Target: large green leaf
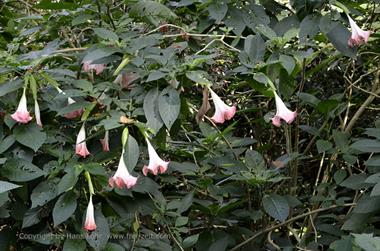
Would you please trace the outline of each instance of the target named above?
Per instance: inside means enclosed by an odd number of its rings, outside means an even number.
[[[151,128],[157,133],[159,129],[163,126],[163,122],[159,112],[158,101],[159,91],[158,93],[158,88],[152,88],[146,95],[144,99],[143,109],[144,109],[145,116],[147,120],[147,126]]]
[[[13,189],[15,189],[19,187],[20,187],[22,186],[18,185],[8,182],[4,181],[0,181],[0,193],[3,193]]]
[[[368,139],[363,139],[357,141],[351,145],[351,148],[358,150],[362,152],[369,152],[369,153],[373,152],[377,153],[380,152],[380,141],[376,140]]]
[[[56,179],[52,179],[44,181],[37,185],[33,190],[31,196],[32,205],[31,208],[34,208],[38,206],[42,206],[54,199],[58,195],[57,186],[59,179],[55,178]]]
[[[289,214],[289,206],[287,200],[283,197],[279,195],[275,194],[271,194],[273,195],[267,195],[263,197],[262,201],[264,209],[269,215],[278,220],[282,222],[285,221]]]
[[[124,153],[124,160],[128,170],[131,173],[134,169],[138,161],[140,153],[139,146],[137,142],[133,136],[131,135],[129,135],[125,146]]]
[[[57,201],[54,206],[52,215],[53,215],[54,226],[56,226],[67,220],[70,216],[74,213],[77,206],[77,197],[75,193],[70,191],[69,191],[59,197]]]
[[[30,123],[26,125],[19,125],[13,130],[14,134],[15,137],[18,142],[32,149],[36,152],[42,145],[45,141],[46,139],[46,133],[42,131],[40,127],[39,127],[34,123]]]
[[[225,0],[222,0],[218,1],[214,1],[208,6],[208,10],[211,18],[215,20],[218,24],[224,18],[227,13],[228,9],[228,6]]]
[[[3,167],[0,170],[0,172],[3,176],[12,181],[20,182],[29,181],[37,178],[41,176],[45,175],[45,172],[40,169],[29,161],[22,159],[13,158],[5,163]]]
[[[166,87],[161,93],[158,98],[158,102],[159,112],[162,119],[169,131],[177,118],[179,114],[181,105],[180,98],[178,93],[175,89],[170,86]]]
[[[114,32],[110,30],[103,28],[93,28],[94,31],[96,35],[103,39],[113,41],[117,41],[119,39],[117,34]]]

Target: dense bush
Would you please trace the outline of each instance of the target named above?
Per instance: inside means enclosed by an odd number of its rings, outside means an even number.
[[[0,250],[207,250],[212,251],[235,250],[380,250],[379,228],[380,194],[380,128],[378,100],[380,94],[379,41],[378,37],[380,1],[274,0],[185,0],[177,1],[127,0],[123,1],[103,0],[61,1],[41,0],[2,0],[0,8]]]

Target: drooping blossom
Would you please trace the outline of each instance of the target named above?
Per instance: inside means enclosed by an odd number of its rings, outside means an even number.
[[[84,61],[83,62],[83,66],[82,68],[84,72],[92,72],[90,71],[95,70],[96,74],[97,75],[101,74],[104,70],[106,67],[106,65],[104,64],[92,64],[92,61],[88,60]]]
[[[37,126],[38,124],[41,128],[42,126],[40,111],[39,105],[37,100],[36,99],[34,104],[35,106],[34,111],[35,109],[35,115]]]
[[[32,118],[29,113],[27,109],[27,101],[25,92],[25,88],[24,90],[21,98],[17,109],[16,112],[11,115],[12,119],[13,119],[18,122],[21,123],[25,124],[29,122]]]
[[[147,147],[148,145],[149,160],[149,164],[144,166],[142,172],[146,177],[149,171],[156,175],[159,173],[163,173],[167,170],[169,162],[167,162],[163,160],[159,157],[157,153],[147,138],[146,137]]]
[[[120,189],[125,188],[129,189],[136,185],[137,179],[137,177],[132,176],[128,171],[128,170],[124,161],[124,151],[123,151],[120,158],[117,170],[114,175],[114,176],[109,179],[109,184],[112,188],[116,186]]]
[[[289,110],[281,99],[277,94],[275,91],[274,94],[275,96],[276,110],[277,108],[275,116],[272,119],[272,124],[278,127],[282,126],[281,125],[281,119],[285,120],[288,124],[292,123],[296,117],[297,115],[297,113]]]
[[[71,119],[81,116],[83,112],[83,109],[79,109],[68,113],[64,115],[66,118]],[[68,104],[70,105],[76,102],[76,101],[69,97],[68,98]]]
[[[372,33],[369,31],[365,31],[361,29],[349,15],[347,15],[352,31],[351,37],[350,37],[348,41],[348,45],[351,47],[358,46],[364,43],[367,43],[370,35]]]
[[[227,120],[230,120],[235,115],[236,111],[236,106],[230,106],[226,105],[216,93],[210,88],[209,88],[215,107],[215,113],[211,119],[214,123],[224,123],[226,119]]]
[[[76,154],[81,156],[84,158],[88,157],[86,156],[89,155],[90,155],[90,153],[87,148],[86,143],[86,139],[85,124],[83,123],[81,128],[78,134],[76,142]]]
[[[83,228],[88,231],[94,231],[97,227],[95,222],[94,213],[94,208],[92,200],[92,196],[90,196],[89,203],[87,208],[85,221],[84,226]]]
[[[102,146],[103,151],[110,151],[109,146],[109,132],[107,129],[105,132],[105,135],[103,139],[100,139]]]

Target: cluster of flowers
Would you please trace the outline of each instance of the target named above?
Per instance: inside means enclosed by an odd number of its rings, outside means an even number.
[[[125,188],[129,189],[136,185],[138,178],[129,173],[123,158],[124,152],[124,146],[123,148],[117,170],[113,176],[108,180],[111,187]],[[236,105],[229,106],[223,102],[221,98],[210,88],[209,89],[215,108],[215,112],[211,119],[214,123],[223,123],[227,120],[232,119],[236,112]],[[160,158],[146,136],[146,140],[149,156],[149,164],[144,166],[142,172],[146,177],[150,171],[155,175],[166,172],[169,162],[165,161]],[[281,119],[289,124],[293,122],[298,113],[290,111],[275,91],[274,93],[276,108],[276,115],[271,119],[274,126],[281,127]],[[352,30],[352,34],[348,41],[349,47],[357,46],[367,42],[371,32],[361,30],[349,15],[347,15]],[[24,90],[17,109],[11,116],[17,122],[27,124],[32,118],[27,109],[27,102],[24,87]],[[77,137],[75,153],[84,158],[90,155],[86,145],[86,138],[85,123],[83,123]],[[91,194],[88,205],[85,218],[84,229],[91,231],[96,229],[94,214],[94,208]],[[83,61],[83,71],[88,72],[95,71],[98,76],[106,68],[106,64],[92,64],[91,61]],[[107,130],[104,137],[101,141],[103,151],[109,151],[109,133]],[[71,119],[81,116],[83,112],[83,108],[64,115],[66,118]],[[35,98],[35,115],[37,124],[42,127],[39,106]],[[68,105],[76,102],[68,96]],[[64,93],[58,88],[59,93]]]

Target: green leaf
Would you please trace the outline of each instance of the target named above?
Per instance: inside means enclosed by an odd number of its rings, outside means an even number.
[[[198,242],[199,236],[199,234],[194,234],[196,235],[192,235],[184,239],[182,244],[183,248],[188,248],[194,245]]]
[[[54,226],[55,227],[68,219],[75,212],[77,205],[77,197],[75,193],[73,192],[67,192],[59,197],[53,209],[52,216],[53,216]]]
[[[318,153],[322,153],[327,151],[331,149],[333,146],[334,145],[330,142],[325,140],[317,140],[316,144],[318,151]]]
[[[233,31],[236,35],[241,35],[241,34],[244,30],[246,26],[240,10],[235,8],[229,8],[229,11],[227,17],[224,21],[227,27],[233,28],[232,32]]]
[[[159,129],[164,125],[159,112],[158,101],[159,92],[158,94],[158,88],[152,88],[146,95],[144,99],[143,109],[144,109],[145,116],[147,120],[147,126],[152,129],[157,133]]]
[[[166,76],[167,74],[162,72],[158,70],[151,72],[148,77],[146,81],[147,82],[149,82],[157,80],[162,78]]]
[[[256,63],[262,60],[264,56],[265,50],[265,43],[264,41],[259,34],[255,35],[249,35],[246,39],[244,45],[244,51],[248,56],[251,62]]]
[[[111,47],[103,47],[105,48],[100,48],[93,50],[89,50],[84,58],[82,62],[86,61],[90,61],[92,62],[96,60],[104,58],[116,53],[117,52],[119,52],[119,50]]]
[[[14,135],[9,135],[9,136],[3,139],[0,143],[0,154],[4,152],[14,144],[16,139],[15,139]]]
[[[363,173],[361,174],[355,174],[349,177],[340,184],[340,186],[341,186],[356,190],[357,189],[365,188],[371,186],[365,182],[367,178],[367,175]]]
[[[209,15],[210,13],[210,18],[214,19],[216,23],[220,23],[227,13],[228,9],[228,6],[225,0],[221,0],[223,1],[217,1],[211,2],[213,3],[208,6]]]
[[[161,3],[149,0],[139,0],[131,6],[128,14],[132,17],[139,18],[143,17],[145,18],[151,23],[156,26],[160,26],[160,21],[169,20],[167,19],[171,20],[177,17],[175,13],[170,10],[169,8],[162,4]]]
[[[35,152],[42,146],[46,139],[46,133],[42,131],[40,127],[39,127],[34,123],[30,123],[26,125],[19,125],[13,129],[15,138],[18,142],[34,150]]]
[[[380,155],[375,155],[373,156],[364,163],[367,166],[380,166]]]
[[[64,175],[60,180],[57,186],[58,192],[58,194],[60,194],[71,189],[77,183],[79,175],[81,171],[81,169],[80,168],[80,172],[77,167],[76,167],[69,169],[69,172]]]
[[[363,139],[357,141],[351,145],[351,148],[358,150],[362,152],[367,152],[371,153],[372,152],[379,153],[380,151],[380,141],[376,140],[368,139]]]
[[[57,184],[59,180],[60,179],[53,179],[51,180],[47,180],[42,182],[35,187],[32,192],[30,197],[31,197],[32,204],[31,208],[34,208],[38,206],[42,206],[44,205],[53,199],[58,196],[57,189]]]
[[[374,237],[373,234],[352,234],[354,237],[354,242],[361,248],[365,251],[375,251],[380,250],[380,237]]]
[[[333,176],[336,183],[336,184],[340,184],[346,177],[347,176],[347,172],[343,169],[341,169],[337,170],[334,174],[334,176]]]
[[[45,172],[40,169],[29,161],[22,159],[13,158],[5,163],[3,167],[0,169],[0,173],[6,178],[12,181],[20,182],[29,181],[37,178],[41,176],[45,175]]]
[[[373,188],[370,195],[371,197],[374,196],[379,196],[380,194],[380,182],[376,184]]]
[[[63,246],[63,250],[61,251],[85,251],[86,249],[86,244],[85,240],[81,239],[66,239]]]
[[[0,194],[8,191],[11,190],[21,187],[22,186],[18,185],[8,182],[4,181],[0,181]]]
[[[40,209],[38,208],[34,208],[26,211],[24,215],[22,224],[22,228],[25,228],[36,224],[40,222],[40,217],[39,212],[40,214]]]
[[[279,195],[275,194],[271,194],[273,195],[267,195],[263,197],[262,201],[264,209],[269,215],[278,220],[282,222],[284,222],[288,216],[289,214],[289,206],[287,200],[283,197]]]
[[[380,205],[380,196],[375,196],[371,197],[367,194],[364,194],[357,202],[357,204],[353,211],[354,213],[363,214],[367,213],[371,213],[379,211]]]
[[[351,34],[345,26],[340,23],[337,23],[333,29],[327,33],[327,36],[336,49],[341,52],[344,56],[347,56],[352,58],[356,58],[357,49],[355,47],[351,48],[348,45],[348,39],[350,38]]]
[[[133,171],[138,161],[140,153],[139,146],[137,142],[133,136],[131,135],[129,135],[125,146],[124,153],[124,160],[126,165],[129,172],[130,174]]]
[[[343,236],[341,240],[334,241],[330,246],[331,249],[335,251],[353,251],[353,240],[351,236]]]
[[[320,103],[320,99],[316,98],[315,96],[308,93],[299,92],[301,93],[297,93],[298,98],[299,98],[304,102],[307,104],[311,105],[311,106],[315,107]]]
[[[288,73],[290,76],[293,71],[296,65],[294,58],[290,56],[286,55],[280,55],[279,59],[281,64],[285,69]]]
[[[103,28],[92,28],[94,31],[96,35],[105,40],[116,41],[119,39],[118,35],[114,32],[110,30]]]
[[[194,194],[195,193],[191,192],[189,193],[185,196],[183,198],[180,203],[180,205],[177,211],[180,214],[188,210],[191,206],[193,202]]]
[[[175,222],[175,226],[178,227],[180,227],[186,225],[188,222],[188,217],[185,217],[181,216],[177,218]]]
[[[175,89],[170,86],[166,87],[161,93],[158,98],[158,102],[159,112],[162,119],[167,128],[170,130],[175,121],[179,115],[181,103],[180,98],[178,93]]]
[[[15,91],[19,89],[23,86],[24,82],[23,83],[22,79],[18,79],[14,80],[11,80],[5,83],[1,84],[0,85],[0,97],[1,97],[7,94]]]

